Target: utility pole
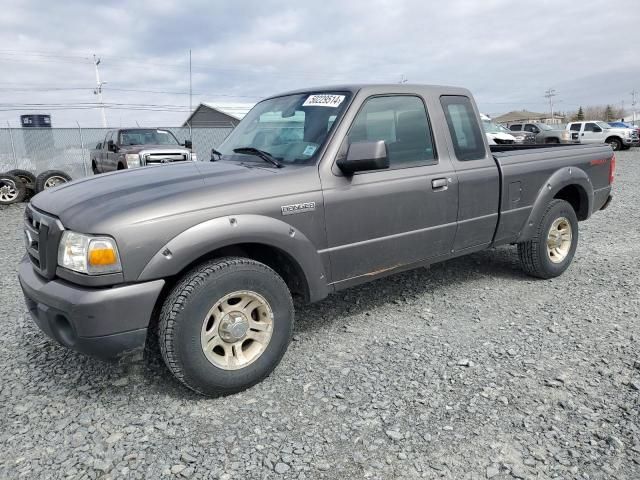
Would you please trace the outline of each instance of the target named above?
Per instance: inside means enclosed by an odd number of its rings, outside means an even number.
[[[554,96],[557,96],[555,89],[549,88],[545,93],[544,97],[549,99],[551,119],[552,123],[554,123],[553,99]]]
[[[192,104],[192,59],[191,48],[189,51],[189,99],[190,103],[189,108],[189,114],[193,113]]]
[[[633,123],[635,126],[636,116],[636,107],[635,109],[636,103],[636,96],[637,92],[635,89],[631,92],[632,100],[632,109]]]
[[[96,78],[96,82],[97,86],[94,90],[94,94],[98,96],[98,98],[101,108],[102,119],[103,127],[107,129],[107,124],[104,104],[102,94],[102,86],[107,82],[101,82],[99,74],[98,66],[100,63],[100,59],[93,55]]]
[[[397,83],[403,84],[408,82],[408,81],[407,77],[403,74],[401,74],[401,78],[399,82]]]

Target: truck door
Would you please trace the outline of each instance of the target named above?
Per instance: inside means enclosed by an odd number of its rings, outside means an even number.
[[[358,172],[349,176],[342,174],[336,165],[321,172],[325,207],[327,242],[332,274],[332,283],[347,285],[388,270],[446,254],[450,251],[456,228],[457,202],[457,184],[454,172],[445,149],[441,152],[436,151],[429,119],[423,98],[416,95],[396,95],[369,96],[354,118],[335,161],[345,154],[353,142],[385,140],[390,164],[389,169]]]
[[[539,128],[535,125],[530,123],[528,123],[524,125],[523,130],[532,133],[536,136],[536,143],[544,143],[544,139],[540,138],[539,134],[541,133]]]
[[[568,128],[571,133],[573,142],[575,139],[574,135],[577,135],[577,139],[582,142],[580,134],[581,129],[582,125],[581,123],[569,123],[567,128]]]
[[[478,121],[479,117],[469,97],[460,95],[439,97],[450,135],[450,145],[453,155],[453,165],[458,178],[458,225],[453,248],[454,252],[484,248],[492,242],[498,220],[500,189],[500,182],[498,169],[494,159],[487,147]]]
[[[580,136],[581,142],[587,144],[600,143],[604,143],[603,133],[602,135],[603,130],[597,124],[593,122],[588,122],[583,125],[583,129]]]

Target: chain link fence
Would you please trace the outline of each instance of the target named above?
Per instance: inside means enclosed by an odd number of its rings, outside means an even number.
[[[37,174],[50,169],[62,170],[75,179],[91,174],[90,150],[103,141],[107,131],[114,129],[96,128],[0,128],[0,172],[16,169],[23,169]],[[211,128],[166,127],[162,129],[171,131],[181,143],[186,139],[191,139],[193,143],[193,150],[200,160],[209,160],[211,148],[219,146],[233,128],[221,127]]]

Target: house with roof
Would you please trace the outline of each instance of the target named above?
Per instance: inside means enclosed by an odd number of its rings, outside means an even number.
[[[183,127],[207,127],[212,128],[219,127],[235,127],[254,105],[245,103],[200,103],[183,124]]]
[[[512,111],[499,116],[493,117],[493,121],[497,123],[505,124],[525,122],[536,122],[550,124],[558,124],[563,123],[565,119],[564,115],[558,114],[554,114],[552,118],[549,113],[539,113],[528,111],[523,109],[523,110]]]

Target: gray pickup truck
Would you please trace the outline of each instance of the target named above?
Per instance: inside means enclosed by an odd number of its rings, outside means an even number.
[[[98,174],[113,171],[174,162],[179,161],[197,161],[196,155],[192,151],[192,144],[190,140],[186,140],[183,144],[179,143],[173,133],[168,130],[144,128],[127,128],[107,131],[104,140],[96,145],[90,152],[91,169],[94,174]]]
[[[160,168],[142,168],[78,180],[36,195],[25,212],[26,255],[19,266],[19,277],[29,311],[40,328],[63,346],[102,358],[118,357],[157,344],[170,371],[188,387],[207,396],[237,392],[259,382],[273,370],[287,349],[295,325],[292,295],[313,303],[328,294],[400,271],[428,265],[500,245],[516,245],[524,271],[543,280],[560,275],[569,267],[578,245],[578,223],[610,204],[615,158],[609,145],[496,146],[489,149],[472,96],[466,89],[436,86],[386,85],[353,85],[296,91],[268,98],[257,104],[213,154],[213,162],[180,162]]]
[[[509,130],[513,132],[529,132],[534,134],[536,143],[545,144],[552,144],[581,143],[578,135],[573,132],[555,126],[542,123],[514,123],[509,125]]]

